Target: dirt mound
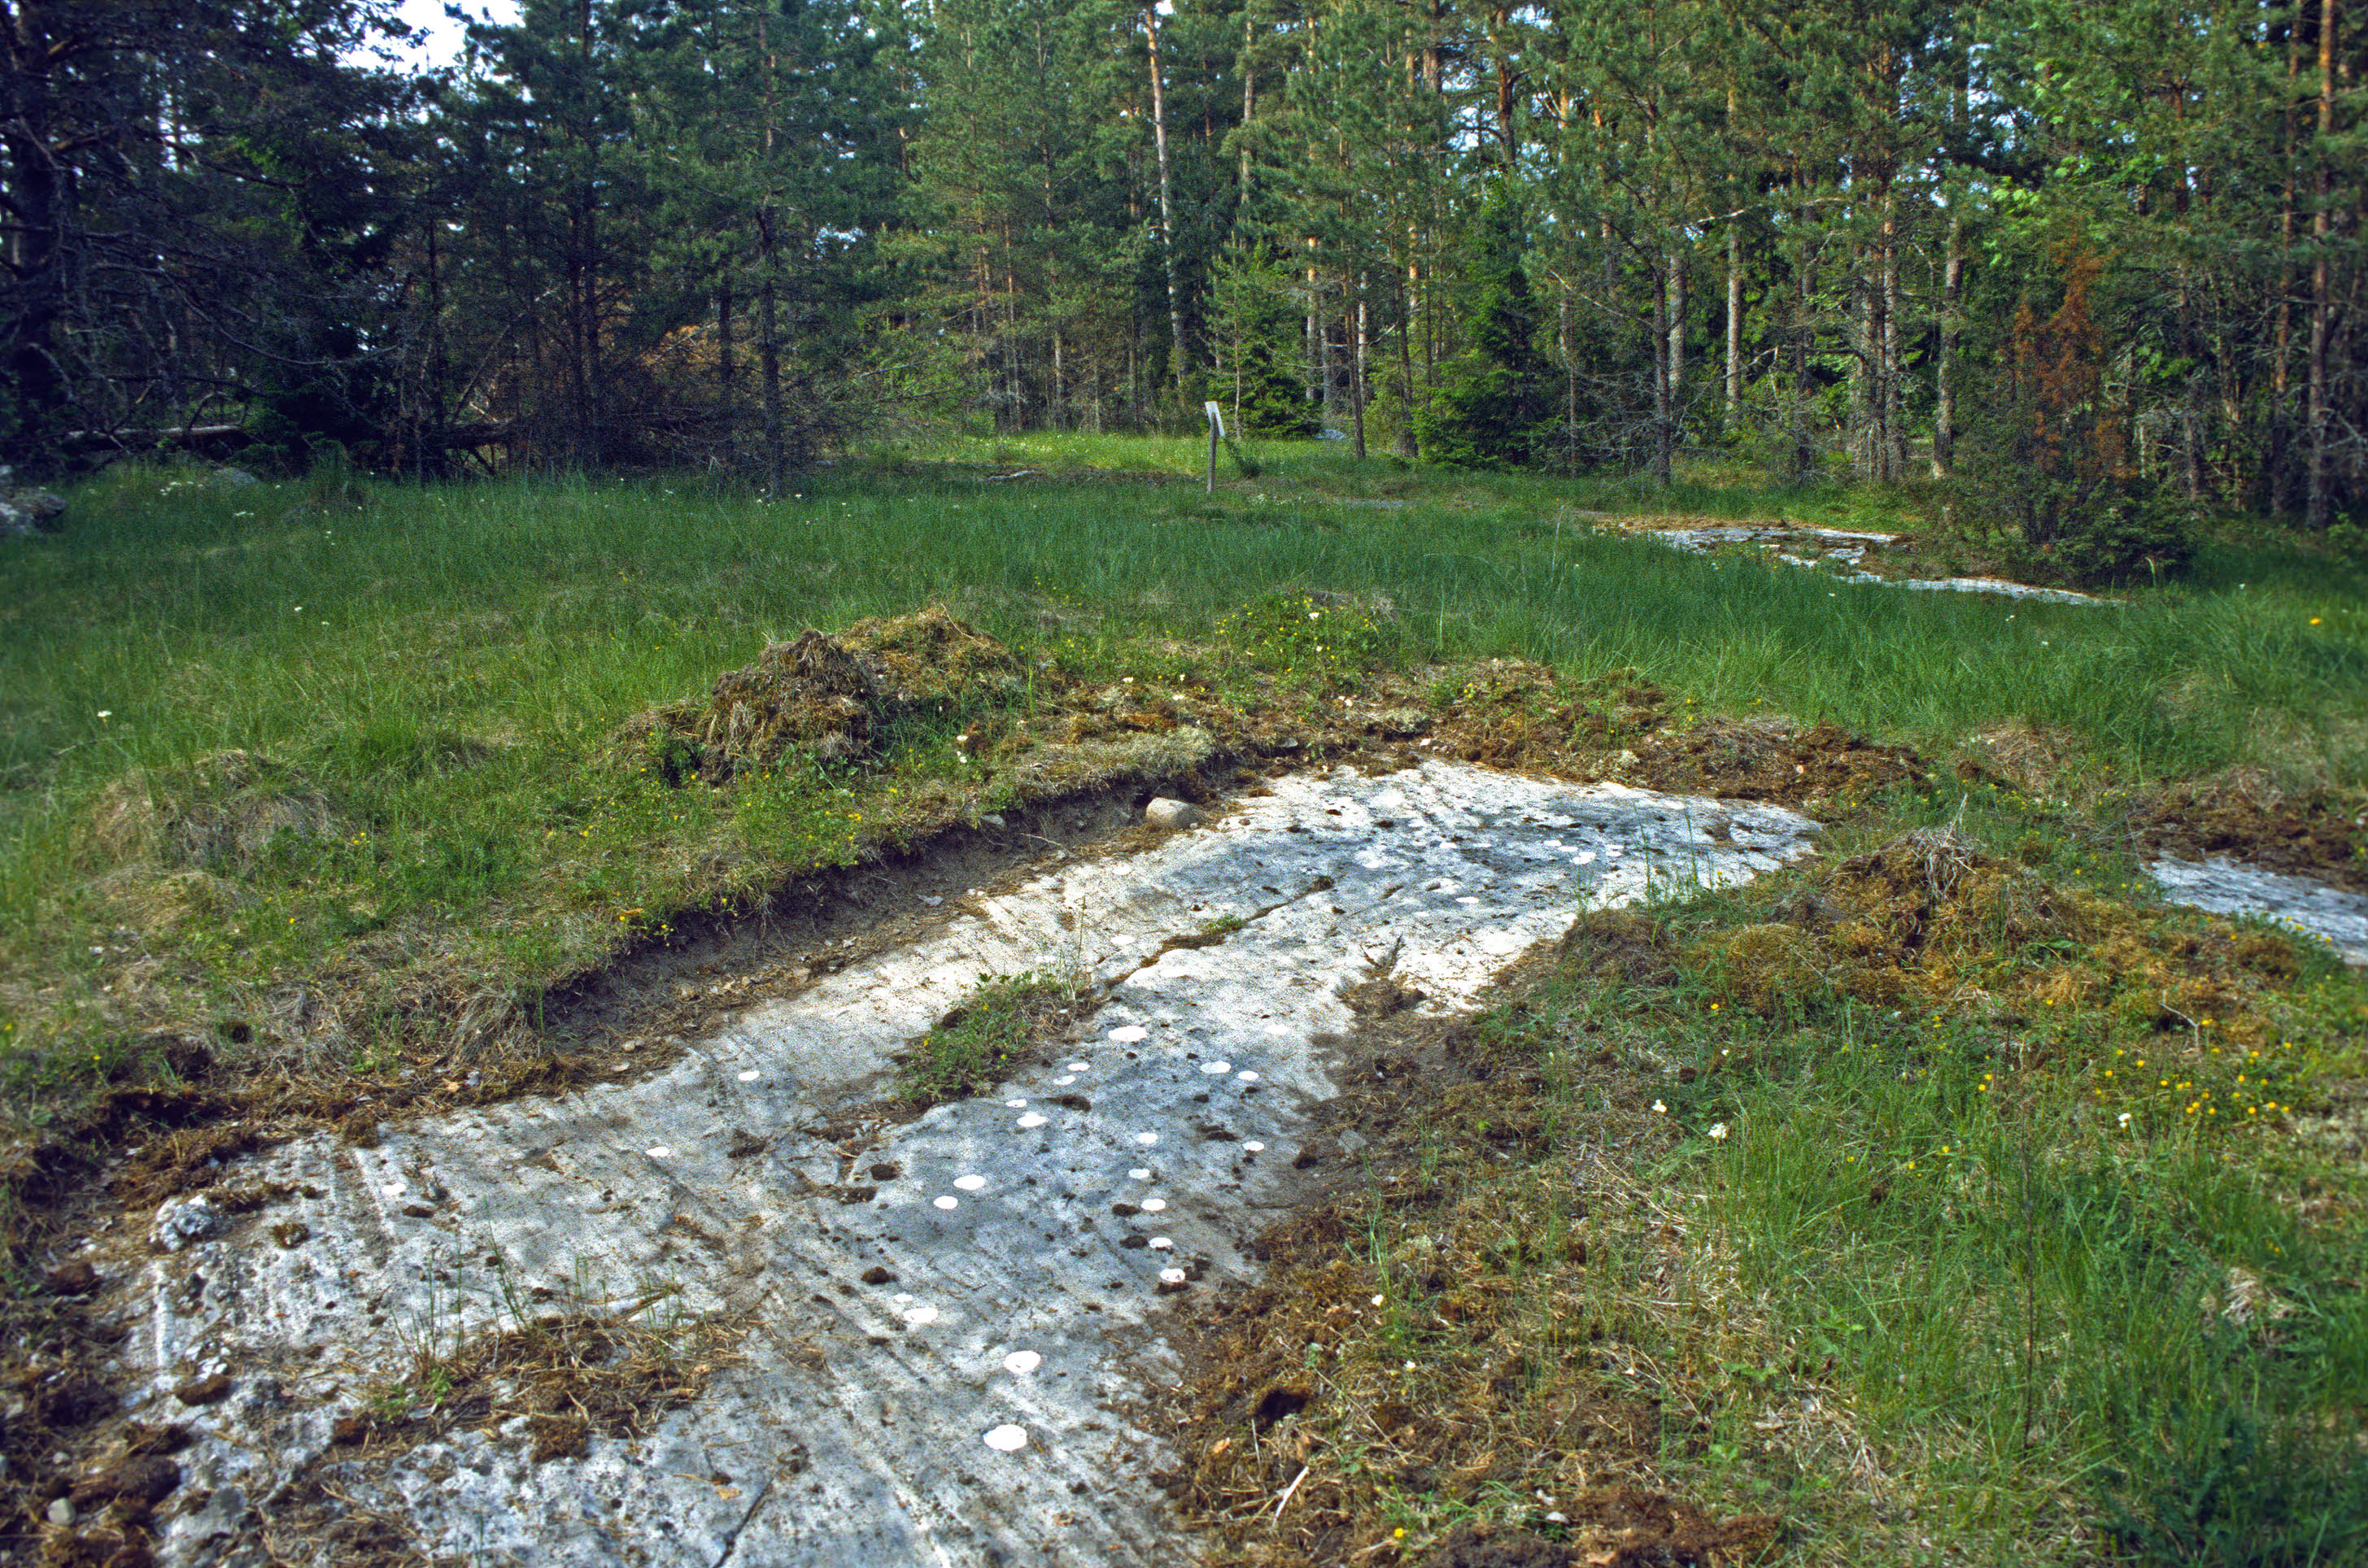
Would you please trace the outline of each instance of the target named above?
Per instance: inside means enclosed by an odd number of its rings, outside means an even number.
[[[1909,748],[1877,744],[1827,721],[1805,730],[1782,717],[1731,719],[1702,717],[1633,670],[1616,670],[1586,681],[1567,681],[1544,666],[1520,660],[1491,660],[1468,673],[1437,728],[1437,755],[1498,767],[1594,774],[1659,790],[1800,805],[1861,799],[1885,788],[1929,782],[1922,760]]]
[[[1826,721],[1802,732],[1787,720],[1770,718],[1736,721],[1712,719],[1686,728],[1654,735],[1636,745],[1637,761],[1623,776],[1656,790],[1799,805],[1839,798],[1861,797],[1886,788],[1925,783],[1929,777],[1918,755],[1907,747],[1879,745]]]
[[[1565,680],[1546,666],[1518,659],[1493,659],[1470,669],[1438,727],[1438,755],[1495,767],[1570,768],[1623,744],[1627,738],[1647,733],[1666,718],[1669,701],[1660,687],[1638,680],[1635,670],[1617,670],[1586,682]]]
[[[338,826],[329,801],[301,770],[248,751],[233,749],[204,757],[174,773],[135,769],[105,790],[90,818],[93,835],[102,854],[116,864],[153,858],[172,867],[245,869],[264,857],[282,833],[307,839],[329,836]]]
[[[2156,1028],[2184,1027],[2194,1017],[2219,1017],[2234,1039],[2248,1043],[2268,1025],[2245,1017],[2245,1002],[2260,977],[2294,973],[2293,949],[2278,937],[2253,932],[2216,933],[2156,918],[2131,905],[2053,885],[2029,868],[1984,851],[1947,830],[1916,830],[1812,873],[1767,920],[1705,937],[1689,952],[1725,999],[1765,1013],[1837,994],[1884,1006],[1956,1010],[1991,1006],[2026,1015],[2060,1007],[2103,1007]]]
[[[1027,673],[1022,662],[1000,642],[957,619],[939,605],[905,617],[861,619],[850,625],[837,641],[870,674],[886,700],[912,708],[931,708],[940,716],[951,716],[964,705],[1011,699],[1023,690]]]
[[[670,784],[694,777],[721,786],[744,772],[772,768],[795,753],[829,765],[875,756],[893,725],[906,718],[943,719],[1008,701],[1023,688],[1025,669],[1008,648],[933,606],[912,616],[859,620],[836,638],[810,629],[791,642],[768,644],[754,663],[719,676],[706,699],[670,704],[636,718],[621,735],[626,754],[661,767]]]
[[[2151,847],[2193,859],[2220,854],[2272,870],[2317,878],[2355,892],[2368,892],[2368,801],[2321,790],[2288,793],[2257,774],[2238,773],[2164,787],[2140,802],[2131,820],[2137,835]]]

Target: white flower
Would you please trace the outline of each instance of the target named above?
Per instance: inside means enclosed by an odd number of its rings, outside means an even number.
[[[1668,1108],[1661,1100],[1657,1099],[1653,1103],[1652,1109],[1656,1114],[1666,1114]]]
[[[1707,1136],[1713,1141],[1724,1141],[1728,1135],[1729,1129],[1723,1121],[1713,1125],[1707,1131]]]
[[[2122,1112],[2117,1118],[2117,1124],[2125,1128],[2129,1122],[2132,1116],[2127,1112]]]

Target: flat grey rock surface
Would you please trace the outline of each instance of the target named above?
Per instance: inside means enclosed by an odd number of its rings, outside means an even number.
[[[1786,564],[1815,569],[1831,562],[1850,569],[1861,565],[1870,547],[1878,550],[1897,540],[1899,535],[1775,524],[1742,524],[1647,530],[1645,536],[1690,553],[1707,553],[1724,546],[1744,546],[1767,550]],[[2071,590],[2032,585],[1991,577],[1888,578],[1860,570],[1839,571],[1840,581],[1889,585],[1911,590],[1961,592],[2069,604],[2096,605],[2112,602]],[[1813,547],[1821,551],[1815,558],[1799,552]]]
[[[1179,1366],[1160,1328],[1171,1306],[1253,1269],[1243,1250],[1304,1181],[1353,1164],[1355,1152],[1313,1142],[1310,1109],[1334,1095],[1345,985],[1390,971],[1440,1010],[1466,1006],[1514,955],[1566,929],[1577,910],[1752,877],[1808,851],[1816,824],[1788,810],[1556,782],[1437,762],[1389,774],[1291,777],[1128,858],[1068,859],[947,904],[928,935],[753,1007],[653,1073],[554,1098],[518,1100],[398,1129],[367,1150],[316,1137],[239,1162],[238,1183],[291,1183],[297,1196],[224,1221],[179,1210],[156,1220],[161,1243],[114,1291],[139,1326],[125,1353],[134,1415],[196,1427],[163,1545],[175,1564],[283,1561],[334,1562],[337,1553],[285,1523],[294,1481],[442,1559],[528,1564],[1110,1564],[1189,1562],[1150,1476],[1163,1458],[1140,1413]],[[466,1432],[384,1457],[332,1445],[332,1423],[408,1369],[420,1344],[456,1344],[566,1300],[631,1301],[666,1291],[667,1310],[711,1316],[740,1335],[700,1398],[635,1440],[594,1436],[585,1454],[534,1463],[518,1431]],[[867,1115],[893,1085],[893,1056],[990,976],[1051,969],[1109,989],[1088,1040],[982,1095],[905,1120]],[[217,1370],[233,1380],[228,1399],[183,1410],[171,1391]]]
[[[2255,916],[2279,922],[2327,942],[2351,965],[2368,965],[2368,898],[2312,879],[2272,872],[2218,857],[2199,862],[2167,857],[2153,861],[2147,869],[2169,901],[2220,915]]]

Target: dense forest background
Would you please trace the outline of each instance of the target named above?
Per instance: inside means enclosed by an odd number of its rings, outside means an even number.
[[[515,25],[472,25],[461,65],[421,77],[395,66],[399,26],[382,0],[6,0],[0,459],[46,472],[165,446],[296,468],[326,458],[395,474],[696,466],[778,489],[821,451],[953,422],[976,429],[1183,430],[1211,397],[1252,434],[1317,434],[1403,460],[1668,472],[1689,450],[1736,450],[1779,474],[1944,479],[2040,542],[2141,551],[2171,513],[2237,507],[2324,528],[2368,523],[2368,398],[2360,343],[2368,165],[2360,133],[2368,25],[2336,0],[1180,0],[1172,11],[1090,0],[527,0]]]

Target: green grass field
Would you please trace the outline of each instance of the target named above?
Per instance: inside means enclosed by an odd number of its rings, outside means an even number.
[[[368,1076],[403,1059],[466,1066],[471,1007],[493,997],[531,1034],[534,999],[701,909],[742,907],[806,870],[853,861],[1005,799],[958,740],[991,714],[951,710],[898,730],[879,767],[786,767],[725,790],[670,787],[620,733],[636,714],[702,693],[771,642],[940,603],[1053,680],[1156,682],[1219,704],[1308,714],[1341,682],[1518,656],[1578,677],[1633,668],[1691,713],[1827,720],[1947,765],[1984,731],[2044,733],[2062,759],[2058,790],[2003,801],[1954,790],[1884,805],[1865,834],[1946,822],[2060,884],[2135,901],[2122,812],[2137,790],[2232,772],[2353,802],[2368,781],[2368,604],[2357,569],[2288,540],[2215,537],[2189,577],[2079,607],[1853,585],[1737,555],[1689,557],[1605,528],[1606,517],[1750,517],[1930,529],[1929,497],[1836,490],[1771,493],[1744,472],[1704,469],[1666,495],[1627,483],[1444,473],[1274,444],[1202,494],[1200,441],[1047,436],[871,455],[814,474],[803,495],[771,506],[691,481],[524,481],[419,489],[344,481],[218,487],[199,470],[120,467],[75,489],[66,532],[0,546],[0,1124],[18,1152],[73,1144],[108,1089],[173,1079],[159,1038],[204,1038],[222,1068]],[[1732,1278],[1773,1335],[1720,1358],[1671,1328],[1672,1363],[1736,1414],[1670,1472],[1738,1502],[1771,1497],[1802,1524],[1779,1550],[1800,1560],[2333,1563],[2367,1548],[2356,1442],[2368,1385],[2357,1162],[2296,1133],[2293,1111],[2212,1135],[2149,1108],[2135,1131],[2091,1113],[2098,1084],[2063,1071],[2019,1081],[2010,1114],[1981,1087],[2008,1037],[1961,1019],[1898,1020],[1809,990],[1744,1022],[1701,950],[1641,993],[1559,982],[1527,1003],[1578,1028],[1584,1013],[1666,1058],[1754,1048],[1687,1119],[1748,1131],[1664,1148],[1667,1176],[1700,1193]],[[1776,1472],[1730,1388],[1793,1378],[1810,1344],[1880,1468],[1885,1503],[1843,1471]],[[2296,1044],[2281,1095],[2309,1112],[2360,1073],[2361,983],[2305,962],[2255,1006]],[[2231,1334],[2199,1305],[2239,1267],[2303,1315],[2277,1335]],[[1372,623],[1326,650],[1273,619],[1280,596],[1315,593],[1369,608]],[[2130,1024],[2100,1016],[2073,1054],[2131,1049]],[[1435,1534],[1459,1513],[1403,1499],[1394,1518]],[[1748,900],[1668,919],[1748,925]],[[1874,1167],[1899,1169],[1879,1210],[1860,1201]],[[1576,1078],[1559,1116],[1588,1112]]]

